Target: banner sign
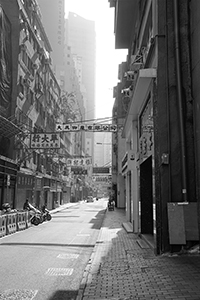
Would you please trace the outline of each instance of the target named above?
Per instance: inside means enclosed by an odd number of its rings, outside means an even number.
[[[72,167],[71,170],[72,173],[73,171],[74,175],[87,175],[87,170],[85,170],[79,167]]]
[[[110,168],[108,167],[93,167],[93,173],[101,174],[105,174],[110,173]]]
[[[92,163],[92,158],[90,157],[88,158],[70,158],[66,159],[66,164],[68,167],[72,167],[75,166],[73,167],[77,166],[76,167],[80,166],[78,167],[85,166],[90,166]]]
[[[60,137],[59,133],[36,133],[34,134],[30,134],[30,148],[35,149],[45,149],[49,148],[52,149],[56,149],[60,148]]]
[[[72,123],[74,124],[56,124],[56,131],[59,132],[64,132],[81,131],[98,132],[117,132],[117,128],[118,129],[116,124],[90,124],[76,123],[78,124]]]
[[[92,176],[93,181],[98,182],[107,182],[111,180],[112,178],[112,176],[110,175],[106,176]]]

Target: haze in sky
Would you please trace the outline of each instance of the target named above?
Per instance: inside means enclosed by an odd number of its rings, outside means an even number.
[[[77,14],[86,19],[95,21],[96,35],[96,50],[97,48],[96,57],[96,107],[94,108],[96,113],[96,118],[108,117],[112,115],[112,109],[114,101],[113,96],[113,87],[117,85],[118,79],[118,66],[122,61],[126,61],[127,50],[115,50],[114,27],[114,8],[110,8],[108,0],[65,0],[65,14],[67,19],[69,11]]]

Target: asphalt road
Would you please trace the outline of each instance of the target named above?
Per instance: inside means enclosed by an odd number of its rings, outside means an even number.
[[[106,204],[105,198],[93,203],[82,203],[56,213],[52,215],[53,219],[38,226],[33,226],[26,230],[17,232],[13,234],[0,239],[0,300],[59,300],[75,299],[78,292],[84,269],[87,264],[98,236],[99,230],[103,220]]]

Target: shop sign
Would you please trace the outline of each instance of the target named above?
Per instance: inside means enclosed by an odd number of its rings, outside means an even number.
[[[33,187],[33,176],[31,175],[24,174],[18,173],[17,180],[17,187],[20,188],[32,189]]]
[[[71,124],[57,124],[56,127],[56,131],[59,132],[70,132],[79,131],[96,132],[117,132],[118,128],[116,124],[92,124],[75,123]]]
[[[105,174],[110,173],[110,168],[108,167],[93,167],[93,173],[100,174]]]
[[[140,162],[141,162],[152,154],[154,141],[153,121],[153,107],[151,99],[151,95],[149,95],[149,99],[139,119],[140,121],[140,130],[139,135],[140,133],[139,144],[139,150]]]
[[[79,167],[72,167],[71,170],[72,173],[73,171],[74,175],[87,175],[87,170],[83,169]]]
[[[111,180],[112,178],[112,176],[110,175],[106,176],[92,176],[93,181],[98,182],[107,182]]]
[[[70,158],[66,160],[66,163],[68,167],[73,167],[90,166],[92,164],[92,160],[91,157],[87,158],[83,158],[80,157],[76,158]]]
[[[30,134],[30,148],[33,149],[56,149],[60,148],[60,137],[59,133],[37,133],[33,134]]]

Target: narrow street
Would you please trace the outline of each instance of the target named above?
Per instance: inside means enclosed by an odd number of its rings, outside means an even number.
[[[52,215],[52,220],[20,232],[4,237],[0,239],[0,250],[1,254],[0,259],[1,270],[0,291],[0,300],[12,299],[27,300],[31,299],[38,300],[48,300],[75,299],[78,292],[84,269],[90,257],[96,241],[103,220],[106,203],[105,199],[91,203],[85,203],[77,204],[72,207],[59,211]]]

